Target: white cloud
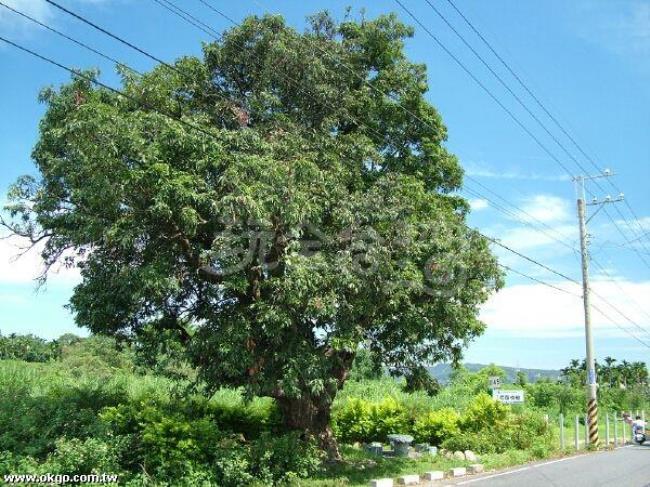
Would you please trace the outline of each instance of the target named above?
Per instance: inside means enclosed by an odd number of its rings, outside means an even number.
[[[469,200],[469,202],[470,206],[473,211],[477,211],[488,208],[489,204],[487,200],[480,198],[474,198]]]
[[[482,308],[480,316],[490,329],[507,335],[545,338],[579,336],[584,335],[584,317],[580,286],[572,283],[554,283],[555,286],[574,295],[567,294],[540,284],[518,285],[509,286],[492,296]],[[607,315],[607,318],[594,309],[592,315],[593,333],[599,337],[625,337],[634,340],[629,334],[619,328],[617,324],[650,344],[650,303],[646,298],[650,293],[650,282],[619,281],[615,282],[597,281],[592,283],[593,295],[593,304]],[[640,326],[648,330],[645,334],[606,304],[597,296],[603,296],[612,304]]]
[[[522,206],[522,210],[519,215],[523,219],[530,220],[532,218],[540,222],[547,223],[565,222],[569,220],[571,216],[569,204],[565,199],[556,196],[539,194],[541,195],[536,195],[525,201]]]
[[[506,245],[521,251],[552,245],[569,250],[567,247],[559,243],[558,240],[570,245],[577,236],[577,225],[564,224],[551,226],[547,228],[535,228],[527,226],[521,226],[510,228],[500,232],[498,236],[499,240]]]
[[[464,164],[466,175],[473,177],[478,177],[492,179],[530,180],[531,181],[567,181],[570,179],[568,175],[545,175],[534,173],[524,172],[517,169],[496,170],[483,163],[469,162]]]

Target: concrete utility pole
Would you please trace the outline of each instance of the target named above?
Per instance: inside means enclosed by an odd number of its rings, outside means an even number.
[[[586,372],[587,396],[588,400],[586,421],[587,437],[590,444],[597,446],[599,441],[598,434],[597,380],[596,375],[592,333],[589,276],[589,253],[588,249],[589,237],[587,230],[587,224],[600,210],[606,204],[623,200],[623,193],[613,200],[609,195],[602,201],[595,198],[588,204],[585,200],[585,181],[600,178],[613,176],[609,170],[605,170],[602,175],[592,176],[578,176],[573,179],[576,185],[578,215],[580,235],[580,245],[582,265],[582,278],[586,349]],[[586,211],[586,206],[599,206],[591,217],[587,218]]]

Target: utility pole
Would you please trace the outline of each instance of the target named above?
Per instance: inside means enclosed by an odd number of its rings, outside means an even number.
[[[622,193],[614,199],[609,196],[602,200],[595,198],[588,204],[585,200],[585,181],[600,178],[609,177],[613,175],[609,170],[605,170],[601,175],[591,176],[578,176],[573,178],[576,185],[578,218],[579,222],[580,244],[582,267],[582,279],[585,330],[586,356],[587,412],[587,422],[585,426],[588,431],[588,440],[591,445],[597,446],[599,441],[598,432],[597,380],[596,376],[591,319],[590,291],[589,278],[589,235],[587,231],[587,223],[607,204],[622,201],[624,197]],[[591,217],[587,218],[586,206],[597,206],[598,208]]]

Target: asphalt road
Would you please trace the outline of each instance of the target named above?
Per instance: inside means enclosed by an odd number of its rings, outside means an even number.
[[[474,487],[585,487],[610,486],[623,487],[650,487],[650,444],[642,446],[633,445],[611,451],[584,455],[530,465],[508,471],[458,481],[453,485],[470,485]]]

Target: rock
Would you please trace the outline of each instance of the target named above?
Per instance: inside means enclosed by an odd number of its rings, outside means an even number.
[[[455,451],[453,454],[453,459],[456,460],[462,461],[466,459],[465,455],[463,452],[459,451]]]
[[[476,462],[478,461],[478,457],[477,456],[474,452],[470,450],[466,450],[464,453],[465,457],[465,459],[472,462]]]
[[[468,467],[468,473],[472,474],[476,474],[483,473],[484,471],[484,465],[480,464],[473,464]]]
[[[427,452],[430,456],[436,456],[438,453],[438,448],[434,446],[430,446]]]

